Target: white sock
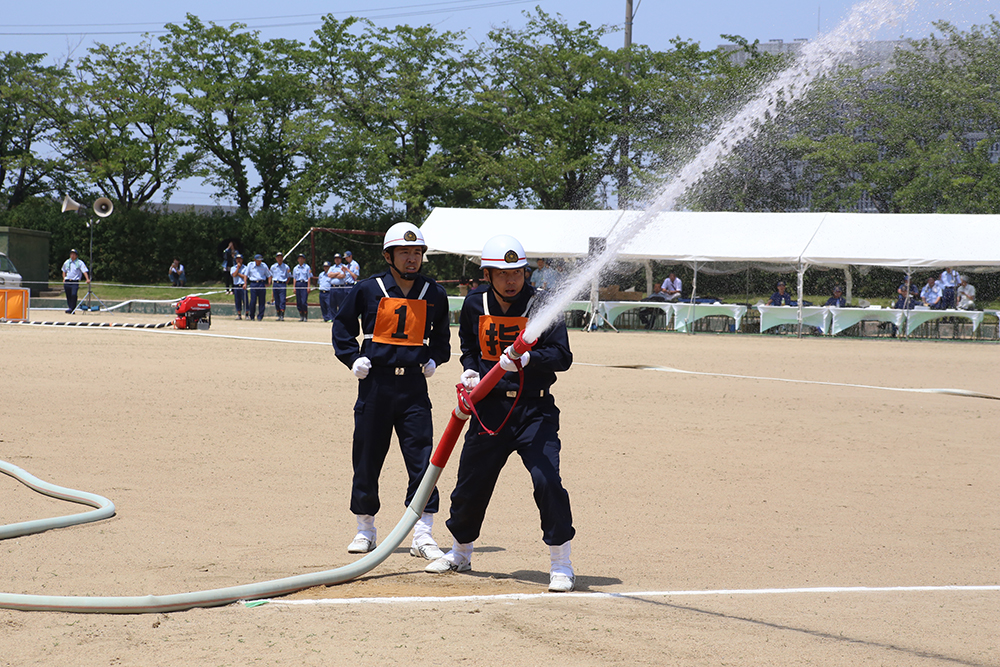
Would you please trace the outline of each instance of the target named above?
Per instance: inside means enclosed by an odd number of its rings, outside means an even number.
[[[376,529],[374,523],[375,517],[372,515],[356,515],[358,534],[362,535],[370,540],[374,541],[376,537]]]
[[[432,545],[436,546],[437,544],[432,535],[432,530],[434,518],[434,514],[428,513],[423,513],[417,523],[415,524],[412,542],[413,546],[425,546]]]
[[[474,543],[459,543],[453,540],[453,545],[451,551],[448,552],[445,557],[451,562],[457,564],[464,562],[471,562],[471,555],[472,557]]]
[[[564,544],[556,546],[549,546],[551,563],[550,574],[562,574],[571,577],[575,576],[570,559],[571,553],[571,541],[567,541]]]

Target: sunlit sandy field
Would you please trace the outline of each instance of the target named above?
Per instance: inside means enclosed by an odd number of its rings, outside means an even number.
[[[578,532],[573,553],[579,592],[562,596],[546,592],[548,561],[526,471],[514,457],[504,471],[468,574],[428,575],[403,545],[382,565],[353,583],[308,589],[252,608],[241,604],[165,614],[115,616],[0,610],[0,665],[632,665],[999,665],[1000,661],[1000,450],[997,444],[1000,401],[897,389],[955,388],[999,396],[996,344],[699,334],[574,332],[570,335],[576,362],[552,390],[562,411],[562,469]],[[0,457],[47,481],[109,497],[118,507],[114,519],[3,541],[3,592],[51,595],[158,595],[232,586],[336,568],[354,559],[345,551],[355,529],[348,509],[355,378],[334,358],[328,325],[318,322],[250,322],[218,318],[207,332],[0,325]],[[0,475],[0,524],[82,511]],[[383,472],[379,529],[383,536],[402,516],[404,477],[401,458],[394,449]],[[447,421],[461,369],[456,356],[430,380],[437,433]],[[164,316],[60,314],[33,318],[128,322],[163,322]],[[457,453],[438,484],[445,499],[454,485]],[[441,519],[434,531],[443,547],[452,541]]]

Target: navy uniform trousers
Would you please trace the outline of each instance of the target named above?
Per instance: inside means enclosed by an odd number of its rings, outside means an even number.
[[[407,506],[411,502],[426,470],[433,445],[431,410],[426,381],[419,366],[407,367],[405,375],[396,375],[394,368],[373,366],[365,379],[359,381],[359,393],[355,408],[355,427],[353,443],[354,476],[350,510],[355,514],[375,515],[380,509],[378,487],[380,473],[389,449],[393,429],[397,435],[408,476],[408,483],[405,501]],[[434,513],[438,511],[439,494],[435,487],[423,512]]]
[[[544,544],[557,547],[575,536],[568,493],[563,487],[559,471],[560,441],[558,435],[560,413],[551,395],[533,398],[521,398],[503,429],[495,437],[485,433],[479,421],[472,416],[461,454],[458,473],[458,483],[451,496],[451,511],[447,526],[458,543],[471,543],[479,538],[486,511],[501,471],[511,454],[517,452],[531,477],[534,490],[533,496],[540,513]],[[477,411],[490,429],[496,430],[508,413],[515,399],[490,395],[475,406]]]

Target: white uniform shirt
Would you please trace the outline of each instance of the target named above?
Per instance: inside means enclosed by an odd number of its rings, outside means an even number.
[[[349,273],[345,272],[345,285],[354,285],[360,277],[360,265],[355,261],[353,260],[343,266],[359,277],[355,278]]]
[[[932,305],[939,300],[942,296],[941,288],[939,283],[936,282],[932,285],[925,285],[921,291],[921,299],[928,305]]]
[[[288,281],[291,270],[287,263],[282,262],[281,264],[275,263],[270,266],[270,273],[273,281],[277,283]]]
[[[61,270],[67,274],[65,280],[70,281],[78,281],[82,279],[84,273],[88,272],[86,264],[78,258],[77,260],[66,259]]]
[[[953,270],[949,272],[947,270],[941,273],[938,283],[941,287],[957,287],[960,283],[958,271]]]
[[[238,264],[233,266],[230,271],[233,278],[233,285],[239,287],[244,286],[246,282],[247,270],[246,265],[240,265]]]
[[[342,287],[346,285],[346,266],[342,263],[338,264],[335,264],[331,266],[327,273],[331,280],[332,287]]]
[[[318,280],[318,287],[320,291],[327,291],[331,289],[332,285],[331,279],[326,271],[321,271],[317,278]]]
[[[261,281],[265,281],[272,275],[268,267],[263,263],[257,266],[256,261],[247,266],[247,271],[246,275],[251,282]]]
[[[546,266],[542,268],[537,268],[531,273],[530,284],[537,289],[551,290],[555,289],[558,275],[551,267]]]

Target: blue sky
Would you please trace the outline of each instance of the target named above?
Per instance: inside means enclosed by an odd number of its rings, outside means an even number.
[[[288,0],[278,3],[259,0],[202,0],[197,3],[144,3],[133,0],[104,0],[100,3],[64,0],[37,2],[6,0],[0,18],[0,51],[47,53],[54,62],[70,54],[79,58],[93,43],[138,43],[144,30],[155,33],[166,23],[182,23],[189,11],[204,20],[226,25],[239,21],[259,30],[263,39],[283,37],[307,42],[325,14],[331,13],[341,19],[351,15],[367,17],[382,26],[431,24],[441,30],[465,31],[471,40],[482,40],[493,25],[523,25],[523,12],[538,6],[548,13],[561,15],[568,23],[623,26],[626,0]],[[677,36],[699,42],[706,49],[723,43],[720,34],[735,34],[759,40],[811,38],[836,26],[847,14],[854,3],[849,0],[773,0],[755,3],[744,0],[696,0],[692,1],[634,0],[633,41],[661,50],[669,49],[669,40]],[[998,0],[913,0],[915,7],[904,24],[884,28],[877,38],[924,37],[932,31],[931,21],[945,19],[962,28],[990,22],[990,13],[1000,14]],[[207,191],[196,185],[183,188],[174,198],[174,202],[209,203]],[[608,38],[608,46],[620,46],[625,36],[620,31]],[[899,4],[907,0],[875,0]]]

